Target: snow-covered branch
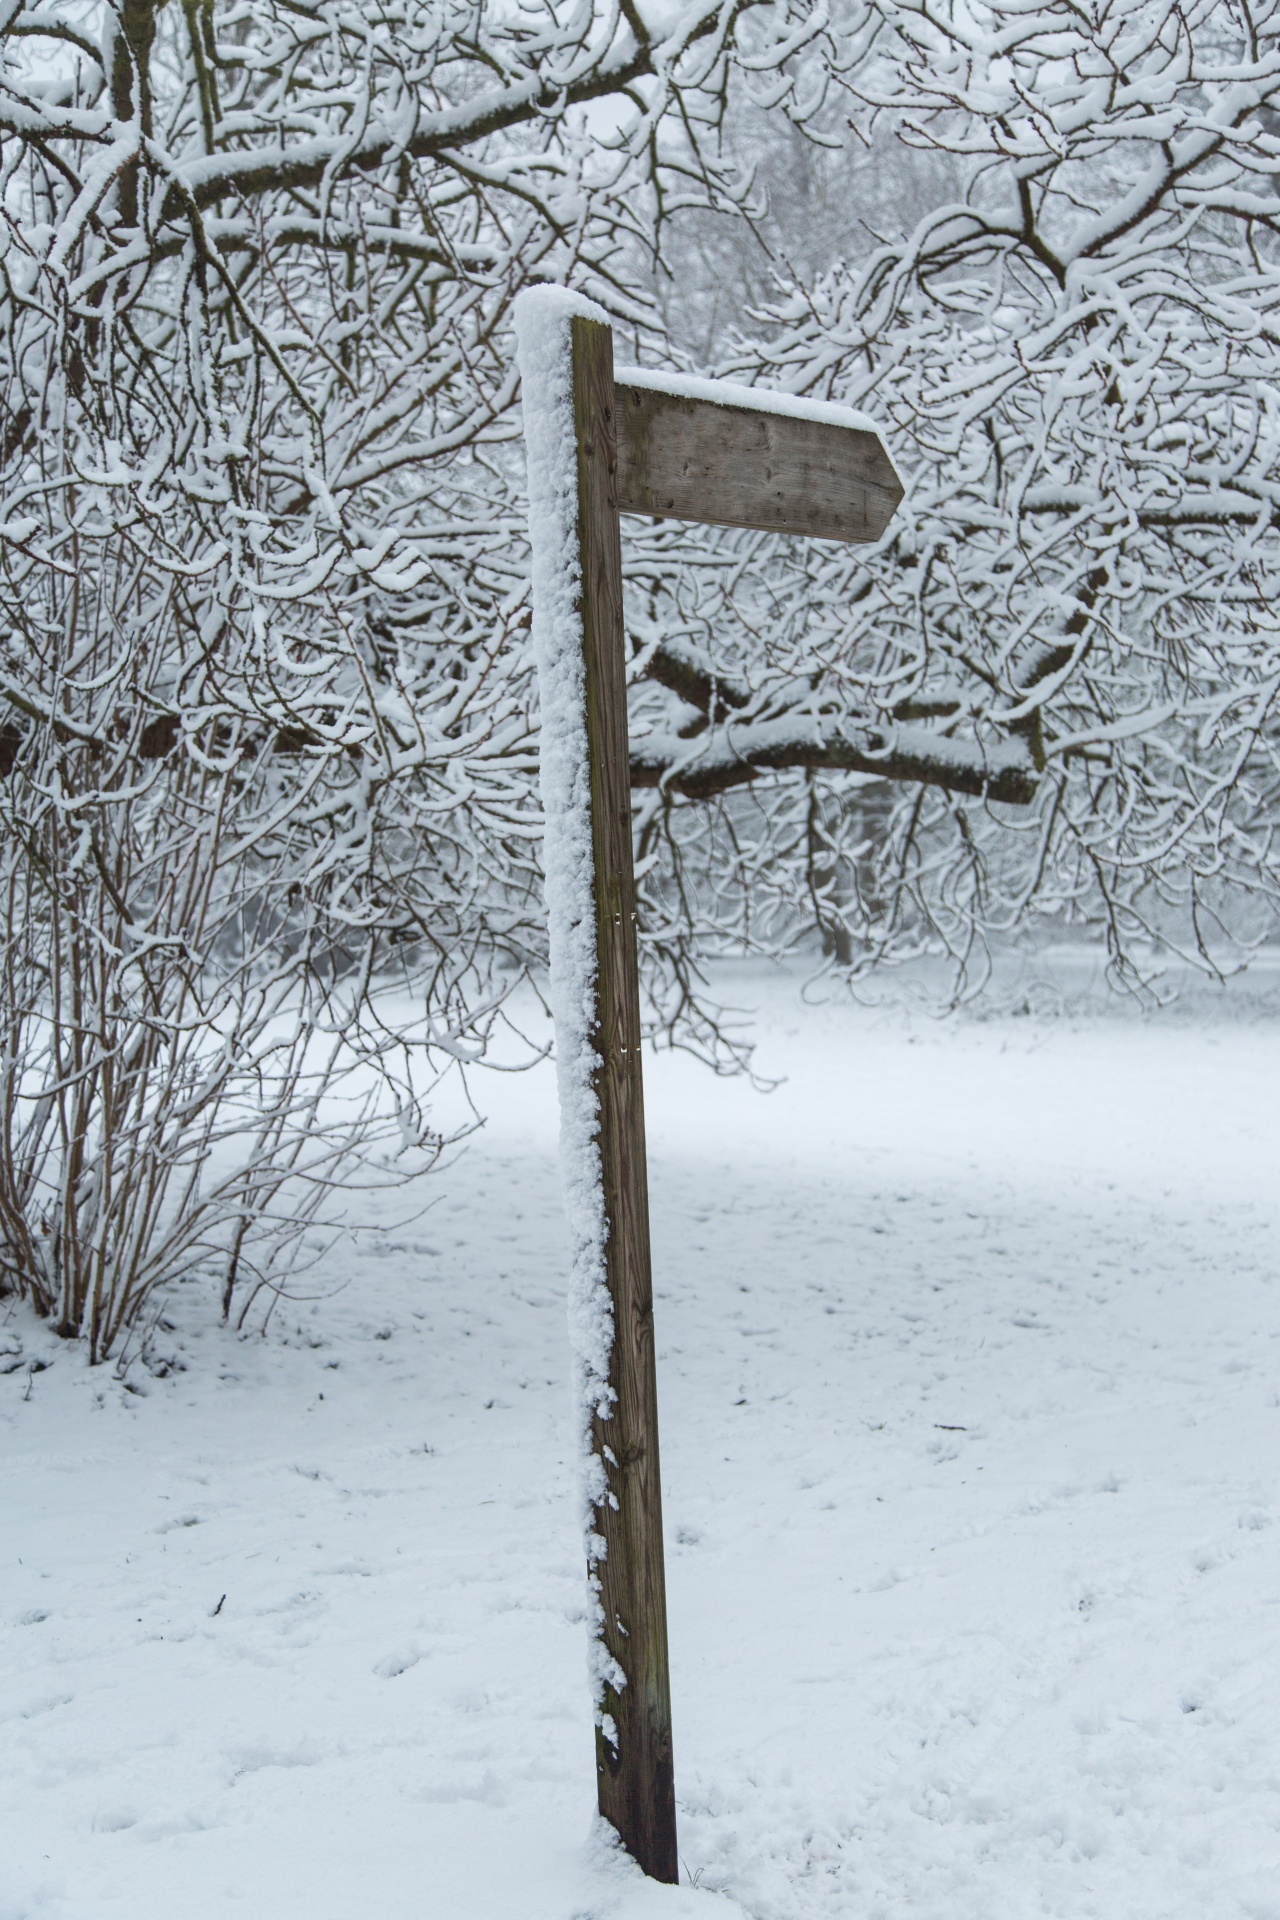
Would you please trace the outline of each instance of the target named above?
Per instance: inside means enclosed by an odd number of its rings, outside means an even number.
[[[845,720],[832,724],[817,716],[808,727],[795,718],[717,725],[691,738],[650,733],[634,744],[631,757],[632,783],[635,788],[658,788],[690,798],[705,799],[756,780],[763,774],[796,769],[829,772],[855,772],[883,779],[926,784],[1015,806],[1028,805],[1036,790],[1036,771],[1027,748],[1017,740],[993,747],[986,759],[970,746],[951,742],[945,735],[918,725],[856,726]]]

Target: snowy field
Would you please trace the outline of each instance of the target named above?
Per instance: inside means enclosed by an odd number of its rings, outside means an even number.
[[[0,1920],[737,1920],[1033,1920],[1280,1917],[1280,1193],[1280,1023],[1266,1015],[961,1019],[803,1007],[791,989],[772,989],[762,1022],[761,1069],[788,1077],[769,1097],[667,1057],[648,1077],[682,1888],[646,1884],[592,1837],[593,1779],[573,1487],[552,1077],[545,1071],[484,1086],[493,1117],[409,1224],[357,1235],[328,1261],[337,1296],[280,1309],[265,1342],[199,1328],[196,1301],[123,1383],[82,1363],[15,1312],[0,1320],[0,1505]]]

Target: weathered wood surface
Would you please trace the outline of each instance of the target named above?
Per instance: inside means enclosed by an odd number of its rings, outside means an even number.
[[[617,500],[621,511],[728,526],[786,532],[849,542],[870,542],[881,537],[904,492],[879,436],[873,432],[665,393],[619,381],[617,386],[618,442]]]
[[[678,1878],[667,1639],[634,891],[612,337],[605,325],[575,316],[572,327],[587,722],[598,951],[596,1089],[607,1231],[606,1267],[616,1323],[609,1381],[617,1397],[610,1420],[595,1420],[592,1443],[604,1466],[610,1498],[596,1510],[596,1527],[607,1546],[598,1568],[606,1647],[627,1678],[624,1688],[607,1687],[603,1711],[613,1723],[615,1740],[596,1730],[599,1807],[647,1875],[674,1885]]]

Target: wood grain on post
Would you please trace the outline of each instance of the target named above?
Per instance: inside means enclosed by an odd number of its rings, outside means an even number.
[[[599,1809],[648,1876],[670,1884],[678,1881],[662,1527],[634,890],[612,335],[604,324],[575,316],[571,322],[585,680],[598,959],[595,1091],[599,1101],[599,1136],[607,1236],[605,1259],[614,1318],[610,1384],[616,1396],[610,1419],[593,1422],[593,1445],[603,1464],[610,1498],[596,1510],[595,1525],[607,1548],[598,1567],[605,1645],[626,1678],[625,1687],[605,1689],[604,1710],[616,1739],[596,1729]]]
[[[878,435],[872,431],[680,395],[629,384],[618,381],[618,504],[622,511],[736,527],[794,533],[848,542],[879,540],[903,495],[902,486]]]

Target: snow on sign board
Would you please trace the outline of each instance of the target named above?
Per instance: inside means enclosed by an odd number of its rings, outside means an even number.
[[[540,684],[546,879],[566,1201],[574,1243],[569,1315],[580,1393],[599,1806],[645,1872],[670,1884],[678,1880],[667,1646],[631,829],[619,514],[623,511],[857,541],[880,538],[903,492],[872,422],[848,409],[730,385],[632,369],[614,374],[611,331],[604,311],[563,290],[541,287],[523,293],[516,304],[533,550],[533,632]]]

